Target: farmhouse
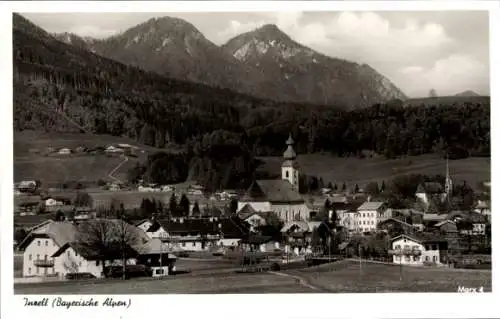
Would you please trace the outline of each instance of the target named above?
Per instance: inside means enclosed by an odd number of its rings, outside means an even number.
[[[304,253],[309,249],[310,251],[310,245],[312,238],[312,234],[314,230],[319,228],[322,222],[316,221],[304,222],[306,221],[292,221],[286,223],[281,230],[282,235],[287,243],[286,250],[291,250],[297,255]]]
[[[36,181],[22,181],[18,184],[17,188],[20,192],[24,193],[28,192],[32,192],[36,190],[37,186],[37,185]]]
[[[235,247],[241,239],[248,236],[250,229],[249,225],[235,217],[225,218],[209,217],[211,218],[175,218],[171,219],[155,220],[151,222],[151,226],[147,229],[146,234],[151,238],[159,238],[180,250],[189,251],[200,251],[207,250],[211,247]],[[149,222],[143,221],[138,227],[145,229]]]
[[[23,258],[23,277],[38,276],[56,276],[55,265],[55,259],[51,257],[56,251],[68,242],[73,240],[76,228],[72,223],[62,222],[55,222],[51,221],[45,223],[39,227],[32,230],[18,246],[21,251],[24,251]]]
[[[84,243],[68,242],[56,251],[51,257],[54,261],[53,263],[55,272],[61,277],[69,273],[80,273],[91,274],[97,278],[103,277],[103,266],[101,260],[102,256],[102,252],[97,250],[92,246]],[[106,266],[111,265],[121,265],[123,257],[121,248],[119,243],[114,243],[109,245],[109,252],[105,253],[106,259]],[[126,264],[135,264],[139,253],[127,244],[123,252],[126,259]]]
[[[116,153],[120,154],[118,153],[124,153],[124,150],[122,148],[116,147],[112,145],[111,145],[109,146],[105,149],[106,154],[107,153],[116,154]]]
[[[386,231],[388,233],[394,236],[394,235],[409,234],[407,235],[413,234],[416,232],[416,228],[414,226],[399,219],[394,218],[390,218],[380,222],[377,227],[380,230]]]
[[[61,148],[58,152],[59,155],[67,155],[71,154],[71,150],[68,148]]]
[[[284,221],[301,220],[308,220],[310,213],[310,209],[307,205],[305,200],[299,193],[299,168],[296,159],[296,154],[293,148],[294,142],[291,135],[285,143],[289,146],[283,154],[284,160],[282,167],[282,180],[258,180],[253,182],[243,197],[238,203],[238,212],[247,204],[251,205],[254,210],[260,212],[267,212],[272,211],[276,213],[280,219]]]
[[[446,262],[447,253],[447,242],[439,237],[429,234],[420,233],[418,234],[408,235],[402,234],[391,239],[391,244],[393,259],[394,263],[406,265],[422,265],[426,264],[433,265],[439,265]]]

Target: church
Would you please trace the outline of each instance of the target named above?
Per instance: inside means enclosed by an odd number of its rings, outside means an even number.
[[[293,141],[291,134],[286,142],[287,148],[283,155],[284,160],[281,167],[281,174],[282,178],[278,180],[257,180],[253,182],[245,194],[238,202],[238,212],[248,205],[256,212],[274,212],[283,222],[302,220],[308,220],[310,216],[310,210],[304,199],[299,193],[299,179],[300,173],[297,161],[297,156],[293,148],[294,141]]]

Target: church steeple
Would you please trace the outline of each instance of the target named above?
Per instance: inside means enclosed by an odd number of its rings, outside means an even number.
[[[446,158],[446,172],[445,187],[445,191],[447,199],[448,200],[450,200],[453,190],[453,185],[449,170],[448,155],[447,153]]]
[[[295,160],[296,158],[296,154],[293,148],[294,142],[290,133],[289,137],[286,142],[287,146],[287,148],[283,154],[284,159],[287,160]]]
[[[298,165],[296,161],[297,156],[293,148],[294,142],[292,137],[290,133],[290,135],[286,142],[287,148],[283,154],[284,161],[282,165],[282,179],[289,181],[292,185],[292,187],[298,191],[299,185],[298,180],[299,182],[299,172]]]

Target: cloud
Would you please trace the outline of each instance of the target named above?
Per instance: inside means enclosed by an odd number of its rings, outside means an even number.
[[[259,21],[253,21],[245,23],[241,23],[241,22],[235,20],[231,20],[228,27],[217,34],[220,39],[224,39],[224,41],[226,41],[231,38],[240,34],[248,32],[258,28],[267,23],[263,20]]]
[[[459,54],[453,54],[445,58],[437,60],[431,68],[424,68],[417,66],[412,66],[399,69],[401,76],[401,82],[405,84],[409,94],[424,96],[433,87],[439,95],[451,95],[471,89],[477,90],[479,94],[489,94],[488,85],[489,87],[489,67],[469,55]]]
[[[76,35],[83,36],[88,36],[96,38],[103,38],[111,36],[117,34],[117,30],[111,29],[105,29],[93,26],[85,25],[81,26],[77,26],[73,27],[68,31],[71,33],[78,34]]]
[[[389,20],[374,12],[348,12],[325,14],[318,18],[308,19],[308,13],[294,12],[283,12],[279,13],[264,13],[259,20],[242,23],[233,20],[218,36],[229,38],[256,28],[266,23],[274,23],[296,41],[327,55],[361,63],[367,63],[386,76],[409,95],[426,95],[433,86],[439,93],[455,93],[459,91],[478,87],[479,82],[487,88],[488,74],[488,67],[472,57],[460,53],[460,44],[449,35],[441,24],[434,22],[423,23],[414,18],[408,18],[397,25],[392,24]]]

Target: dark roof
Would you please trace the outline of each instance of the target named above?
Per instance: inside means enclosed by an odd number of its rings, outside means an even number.
[[[154,222],[148,231],[149,232],[155,231],[159,229],[160,225],[163,226],[164,230],[170,234],[187,233],[193,233],[216,234],[220,232],[226,238],[241,238],[245,236],[249,233],[249,224],[236,217],[232,217],[230,218],[214,218],[212,219],[202,218],[192,219],[184,218],[181,223],[179,219],[174,220],[164,219]]]
[[[412,228],[414,228],[413,225],[407,223],[399,219],[395,218],[390,218],[388,219],[380,222],[379,225],[380,226],[387,224],[393,222],[391,223],[396,223],[401,225],[405,227]]]
[[[83,243],[70,242],[65,244],[52,255],[52,257],[57,257],[59,256],[70,247],[74,249],[76,252],[87,260],[98,260],[104,257],[109,260],[115,259],[119,259],[123,258],[122,253],[121,244],[117,242],[110,243],[105,249],[101,250],[96,248],[95,246]],[[124,250],[126,258],[132,258],[137,256],[138,252],[129,245],[125,244],[125,248]]]
[[[258,201],[281,202],[285,203],[292,202],[302,203],[305,201],[302,197],[293,187],[287,180],[259,180],[253,182],[242,199],[243,202],[248,201]]]
[[[49,213],[47,214],[29,215],[21,216],[15,215],[14,218],[14,223],[21,226],[22,227],[30,228],[48,220],[54,220],[56,216],[56,213]]]
[[[425,243],[429,243],[446,242],[446,240],[438,236],[431,233],[428,233],[418,232],[410,235],[404,234],[403,234],[392,238],[391,241],[393,241],[398,238],[404,236],[412,239],[418,241],[416,242]]]
[[[240,217],[243,221],[244,220],[252,215],[256,212],[250,204],[245,204],[240,210],[238,213],[239,219]]]
[[[419,185],[416,193],[436,194],[444,193],[443,192],[443,187],[440,183],[436,182],[426,182],[424,183]]]

